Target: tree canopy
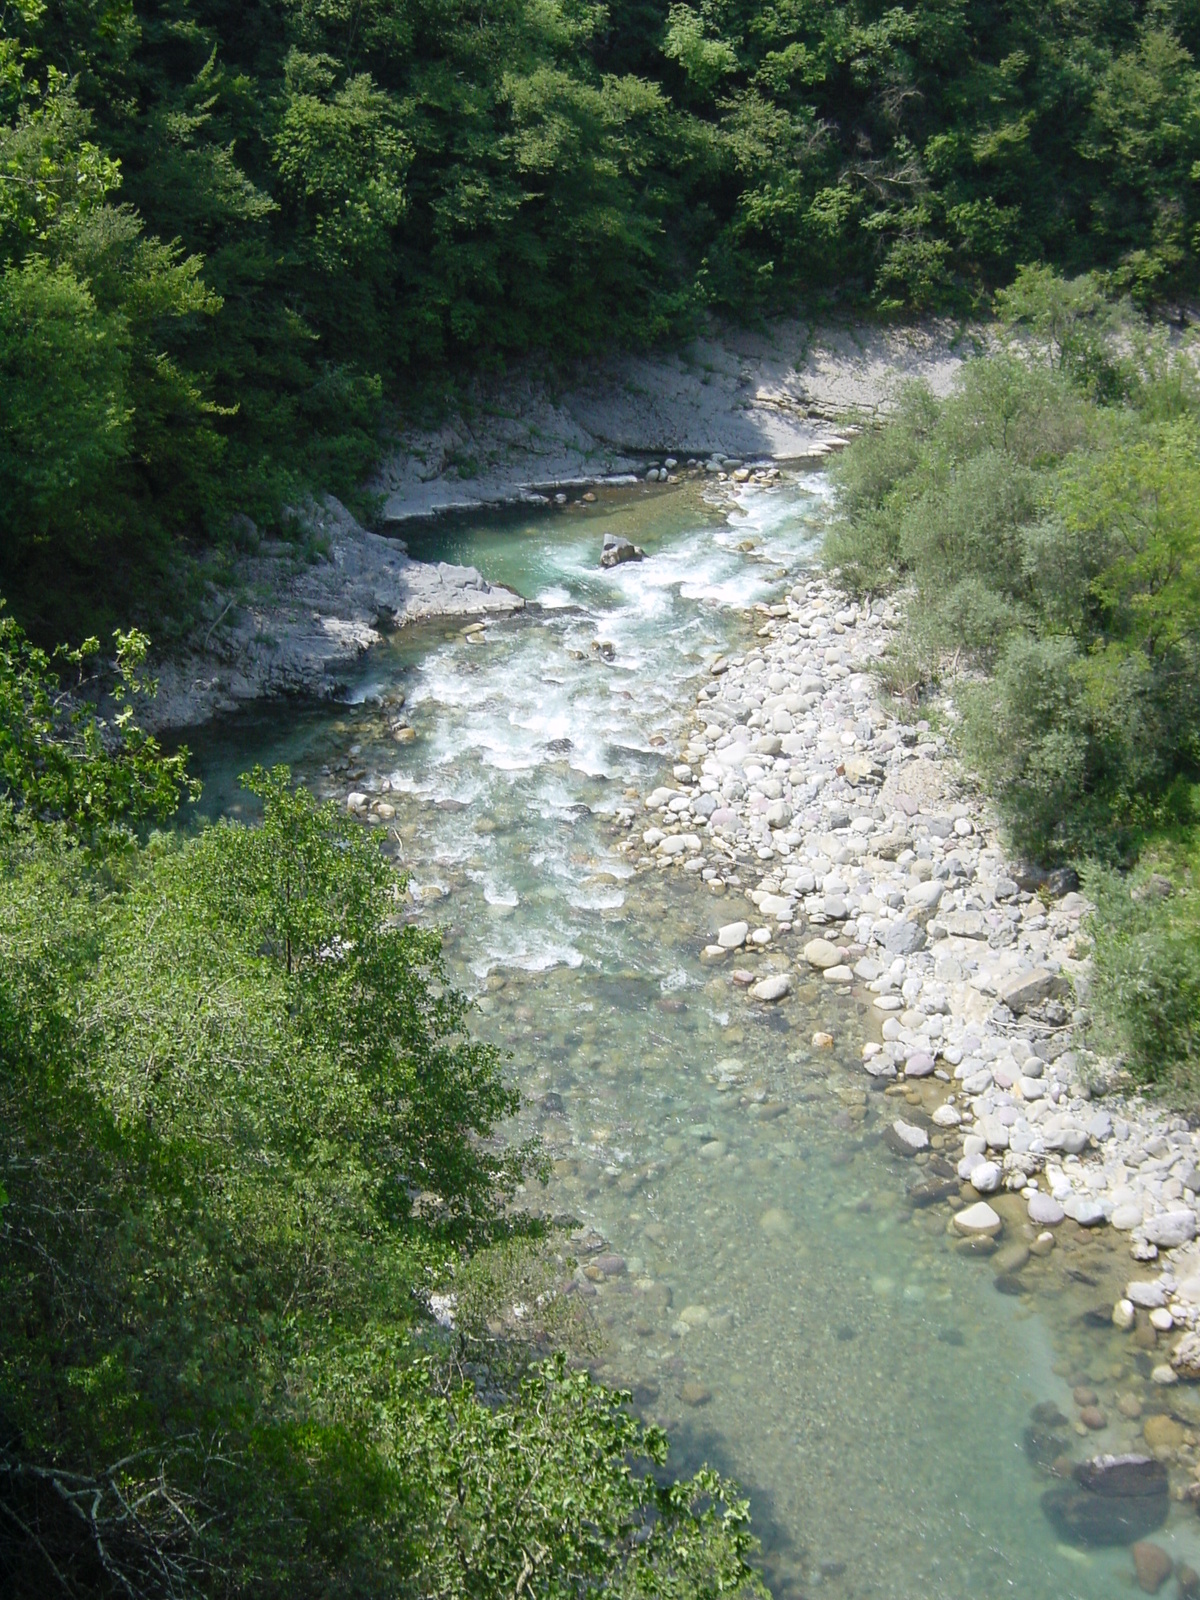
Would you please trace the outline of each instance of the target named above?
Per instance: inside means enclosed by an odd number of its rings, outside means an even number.
[[[445,0],[9,0],[0,21],[0,575],[22,620],[49,639],[140,616],[178,619],[188,613],[185,550],[220,539],[234,508],[270,522],[305,484],[349,493],[374,459],[386,409],[473,370],[537,351],[555,358],[680,335],[706,307],[746,313],[797,303],[889,310],[979,306],[1025,262],[1103,272],[1106,284],[1145,300],[1188,296],[1197,286],[1200,22],[1182,3],[955,0],[823,3],[519,0],[469,7]]]

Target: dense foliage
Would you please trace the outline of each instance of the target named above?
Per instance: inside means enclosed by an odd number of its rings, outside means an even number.
[[[914,695],[940,679],[953,685],[964,753],[1001,805],[1016,848],[1037,860],[1090,859],[1097,900],[1097,1001],[1119,1043],[1144,1076],[1167,1076],[1180,1064],[1200,1064],[1200,919],[1193,887],[1191,840],[1200,797],[1200,401],[1194,348],[1154,331],[1129,308],[1108,303],[1089,279],[1062,281],[1045,269],[1027,269],[998,300],[1008,330],[997,348],[966,365],[952,396],[941,402],[921,387],[910,391],[887,427],[862,435],[836,466],[840,511],[825,554],[857,592],[909,589],[906,630],[886,670],[892,686]],[[1113,872],[1141,855],[1141,870],[1128,883]]]
[[[559,356],[680,333],[705,305],[746,310],[831,296],[881,308],[971,305],[1031,259],[1096,269],[1141,298],[1186,295],[1197,287],[1200,19],[1178,0],[1032,5],[1023,0],[909,0],[909,4],[637,0],[506,0],[481,7],[437,0],[6,0],[0,14],[0,575],[22,619],[52,638],[98,617],[187,613],[182,545],[222,538],[231,509],[273,520],[300,484],[350,491],[376,455],[381,409],[458,372],[536,350]]]
[[[500,1234],[516,1249],[504,1204],[538,1165],[537,1149],[503,1144],[496,1127],[518,1103],[495,1050],[469,1038],[467,1005],[441,969],[438,938],[398,917],[398,879],[371,834],[289,785],[285,771],[250,775],[264,820],[138,840],[130,822],[170,810],[187,780],[127,719],[107,726],[60,705],[64,739],[46,762],[48,669],[9,623],[0,650],[0,749],[5,775],[0,805],[0,1539],[0,1586],[6,1595],[435,1596],[716,1596],[751,1586],[744,1508],[712,1473],[679,1484],[659,1476],[667,1442],[563,1358],[490,1361],[486,1345],[473,1346],[469,1369],[424,1308],[433,1284]]]

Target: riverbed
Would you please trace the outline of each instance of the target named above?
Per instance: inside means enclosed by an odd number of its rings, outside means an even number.
[[[439,524],[411,542],[413,555],[468,564],[527,597],[527,611],[466,631],[444,623],[402,631],[371,654],[342,706],[271,705],[191,737],[209,813],[240,810],[236,774],[254,761],[285,761],[320,794],[366,796],[365,812],[411,875],[415,914],[443,927],[454,976],[479,1000],[478,1031],[505,1046],[529,1102],[521,1127],[540,1131],[555,1167],[543,1205],[582,1220],[585,1291],[605,1336],[600,1374],[633,1389],[642,1411],[671,1430],[677,1471],[711,1460],[750,1493],[768,1579],[777,1595],[1105,1599],[1130,1592],[1129,1552],[1074,1549],[1059,1542],[1038,1503],[1049,1482],[1026,1449],[1032,1407],[1052,1402],[1071,1416],[1073,1389],[1147,1393],[1136,1350],[1103,1319],[1129,1274],[1106,1239],[1077,1231],[1017,1294],[998,1293],[986,1259],[963,1257],[947,1234],[944,1212],[905,1204],[905,1170],[878,1137],[885,1120],[862,1074],[862,1046],[874,1024],[863,995],[803,981],[780,1007],[749,1006],[726,972],[700,960],[718,927],[749,912],[734,870],[714,890],[698,873],[635,869],[617,815],[671,776],[686,712],[715,655],[743,644],[762,621],[752,608],[778,599],[813,561],[829,498],[821,475],[800,473],[719,496],[702,481],[601,492],[595,502]],[[1179,1507],[1157,1540],[1177,1558],[1200,1566],[1195,1513]],[[604,572],[597,561],[606,532],[633,539],[647,559]],[[1062,1450],[1080,1457],[1091,1447],[1067,1427]]]

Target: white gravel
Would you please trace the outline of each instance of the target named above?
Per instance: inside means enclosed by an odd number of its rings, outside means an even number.
[[[1090,908],[1078,891],[1051,895],[1007,857],[990,808],[963,784],[945,738],[922,723],[903,725],[880,699],[872,672],[901,618],[894,601],[857,605],[821,577],[798,581],[784,603],[760,608],[753,647],[711,664],[672,786],[659,788],[623,819],[635,836],[627,848],[644,868],[656,867],[685,837],[694,863],[698,839],[704,881],[742,894],[773,933],[771,947],[802,975],[831,981],[844,971],[873,1004],[883,1042],[865,1046],[863,1069],[875,1078],[936,1075],[945,1083],[948,1114],[937,1121],[948,1137],[963,1139],[960,1176],[984,1192],[1020,1191],[1039,1227],[1070,1217],[1081,1226],[1119,1229],[1138,1262],[1156,1261],[1160,1279],[1129,1294],[1159,1300],[1179,1328],[1200,1327],[1200,1246],[1197,1242],[1200,1140],[1183,1119],[1108,1088],[1114,1071],[1084,1046],[1089,971],[1081,925]],[[707,960],[738,956],[727,893],[726,930]]]

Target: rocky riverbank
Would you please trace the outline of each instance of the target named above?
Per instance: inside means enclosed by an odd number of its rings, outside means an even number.
[[[239,563],[234,579],[215,589],[209,603],[210,618],[178,652],[157,667],[159,694],[142,710],[142,719],[153,729],[188,727],[260,699],[290,695],[335,699],[342,691],[346,674],[387,631],[408,623],[439,617],[467,618],[520,611],[526,602],[506,587],[486,583],[476,568],[411,560],[403,543],[366,531],[340,503],[331,497],[305,511],[306,546],[265,540]]]
[[[717,328],[678,353],[583,362],[556,383],[531,367],[473,386],[466,402],[432,428],[409,428],[399,435],[368,488],[381,506],[379,527],[392,534],[411,520],[502,504],[551,505],[590,485],[636,483],[666,457],[816,461],[844,441],[838,429],[849,417],[875,415],[890,405],[900,384],[918,377],[945,393],[969,348],[949,321],[894,329],[823,328],[792,320],[753,333]],[[247,552],[212,576],[201,623],[157,669],[161,691],[145,717],[153,729],[190,727],[255,700],[289,694],[336,699],[353,664],[390,629],[433,616],[483,616],[520,607],[519,597],[483,581],[476,569],[413,561],[399,539],[367,531],[335,498],[299,509],[300,543],[263,539],[246,522]]]
[[[846,327],[782,318],[754,332],[716,324],[678,352],[615,356],[579,363],[553,377],[529,364],[500,379],[478,381],[458,408],[432,428],[407,428],[382,463],[371,486],[382,500],[384,522],[397,524],[443,512],[514,502],[543,503],[575,487],[644,472],[649,457],[722,455],[746,459],[815,460],[838,447],[846,420],[885,412],[903,383],[918,378],[945,394],[971,345],[957,325],[945,320],[901,327]]]
[[[863,1088],[879,1098],[884,1141],[897,1158],[914,1166],[907,1197],[915,1208],[944,1207],[948,1245],[994,1258],[998,1288],[1027,1292],[1027,1267],[1066,1242],[1109,1232],[1127,1261],[1125,1291],[1091,1315],[1129,1340],[1143,1389],[1076,1383],[1074,1429],[1100,1452],[1141,1458],[1163,1498],[1157,1522],[1129,1518],[1132,1539],[1167,1517],[1166,1481],[1157,1464],[1170,1462],[1175,1497],[1200,1498],[1200,1413],[1178,1383],[1200,1377],[1200,1248],[1197,1244],[1200,1139],[1183,1119],[1113,1091],[1111,1066],[1088,1050],[1086,901],[1068,879],[1044,876],[1007,858],[989,809],[963,782],[943,736],[924,723],[902,724],[879,699],[874,671],[900,618],[893,601],[856,606],[820,577],[805,577],[775,606],[761,607],[752,648],[712,662],[672,779],[618,816],[631,835],[624,848],[641,871],[693,873],[729,906],[728,915],[702,953],[754,1007],[780,1006],[814,985],[859,995],[868,1038],[862,1049]],[[1090,1480],[1047,1501],[1047,1514],[1092,1543],[1096,1513]],[[1041,1427],[1038,1461],[1071,1470],[1064,1439]],[[834,1042],[818,1032],[814,1050]]]

